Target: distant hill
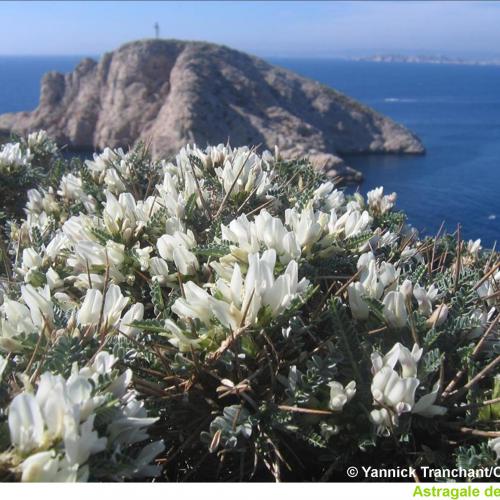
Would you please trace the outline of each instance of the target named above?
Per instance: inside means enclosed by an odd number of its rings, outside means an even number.
[[[247,54],[226,47],[208,43],[153,39],[131,42],[104,56],[98,62],[86,58],[69,74],[50,72],[42,78],[40,104],[34,111],[0,115],[0,130],[22,134],[42,127],[60,143],[80,148],[127,147],[140,140],[150,143],[154,155],[170,155],[190,141],[201,146],[229,141],[234,146],[252,144],[271,149],[277,144],[285,157],[306,155],[333,175],[340,174],[352,180],[359,180],[358,172],[348,169],[338,155],[346,153],[424,153],[424,147],[418,138],[403,126],[333,89]]]
[[[458,58],[452,58],[445,56],[429,56],[415,55],[409,56],[399,55],[376,55],[364,57],[353,58],[353,60],[371,62],[396,63],[434,64],[466,65],[495,66],[500,65],[500,60],[474,60]]]

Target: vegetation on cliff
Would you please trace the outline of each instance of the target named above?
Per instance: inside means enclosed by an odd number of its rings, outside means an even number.
[[[152,159],[143,144],[128,152],[108,149],[87,162],[63,160],[54,145],[43,133],[3,148],[1,175],[22,175],[35,165],[44,166],[35,189],[29,182],[24,217],[12,212],[3,226],[0,325],[0,476],[3,480],[48,481],[151,479],[169,480],[345,480],[347,465],[477,467],[494,465],[500,453],[500,399],[498,323],[500,264],[498,253],[461,240],[460,232],[422,239],[395,207],[396,195],[373,189],[366,197],[347,194],[316,172],[306,160],[282,160],[278,151],[259,154],[248,148],[185,146],[172,162]]]

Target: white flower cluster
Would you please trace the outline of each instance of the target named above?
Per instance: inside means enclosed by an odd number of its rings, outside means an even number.
[[[392,193],[389,195],[383,195],[384,187],[379,187],[372,190],[367,193],[367,201],[369,206],[373,212],[380,214],[384,214],[388,212],[394,205],[397,197],[396,193]]]
[[[309,283],[305,278],[298,280],[298,264],[294,261],[290,261],[284,273],[274,279],[274,270],[276,262],[276,251],[267,249],[262,255],[256,254],[248,254],[249,266],[244,278],[240,266],[235,263],[229,282],[220,277],[212,288],[212,295],[202,288],[191,281],[184,285],[184,297],[176,300],[172,307],[172,311],[183,321],[187,330],[189,320],[200,320],[206,327],[210,325],[211,320],[215,318],[224,326],[234,331],[242,327],[255,323],[261,310],[266,307],[274,318],[290,306],[291,302],[305,291]],[[186,336],[171,320],[167,320],[166,325],[174,336],[173,343],[183,350],[188,350],[199,342],[202,338],[189,342]]]
[[[417,378],[418,364],[424,350],[415,345],[411,351],[400,343],[396,343],[390,351],[384,357],[376,352],[372,354],[372,370],[373,378],[371,386],[371,390],[376,408],[371,413],[371,419],[377,427],[377,432],[381,434],[389,434],[393,428],[398,425],[398,417],[404,413],[411,412],[430,417],[437,415],[442,415],[446,412],[446,408],[434,404],[439,391],[439,383],[435,385],[432,392],[423,396],[415,404],[415,397],[416,391],[421,381]],[[400,368],[400,372],[395,370],[397,364]]]
[[[30,150],[23,150],[20,143],[5,143],[0,149],[0,171],[6,173],[29,165],[32,157]]]
[[[330,392],[330,399],[328,407],[334,411],[342,411],[343,407],[355,396],[356,392],[356,382],[354,381],[349,382],[345,387],[339,382],[335,381],[329,382]]]
[[[230,191],[219,168],[245,172],[245,185],[235,184],[241,192],[256,191],[260,196],[264,180],[274,176],[271,167],[273,157],[267,153],[261,158],[247,148],[233,149],[220,146],[202,151],[195,147],[183,148],[176,159],[176,164],[162,163],[163,181],[156,186],[156,193],[138,200],[129,192],[124,191],[132,175],[133,154],[109,149],[85,163],[95,182],[102,185],[105,195],[102,210],[98,211],[98,201],[84,191],[82,176],[76,173],[64,174],[57,192],[32,189],[28,192],[27,219],[20,228],[14,227],[13,234],[18,240],[28,239],[35,228],[42,234],[49,232],[55,218],[60,221],[50,240],[38,249],[31,247],[24,248],[17,272],[25,281],[19,301],[6,299],[1,307],[0,344],[7,350],[19,350],[17,338],[52,327],[53,303],[69,312],[80,330],[91,328],[103,334],[113,329],[132,337],[138,331],[129,325],[144,318],[144,304],[136,302],[122,315],[130,300],[121,293],[120,284],[133,284],[139,272],[164,286],[176,287],[180,276],[194,276],[201,267],[192,249],[197,245],[194,233],[185,224],[185,208],[194,194],[200,207],[204,196],[208,199],[210,194],[204,189],[203,168],[215,168],[226,193]],[[208,317],[216,318],[224,326],[233,329],[255,321],[260,310],[267,306],[274,316],[279,314],[306,288],[307,280],[298,281],[298,264],[301,249],[319,237],[321,230],[319,223],[310,228],[310,218],[318,217],[311,208],[299,214],[293,211],[286,215],[292,230],[286,230],[280,220],[263,211],[251,224],[245,215],[234,221],[226,228],[222,225],[223,239],[236,239],[241,245],[246,257],[238,259],[223,258],[210,264],[219,276],[209,295],[192,280],[183,284],[184,298],[177,301],[173,310],[179,313],[179,320],[202,318],[208,327]],[[163,214],[163,233],[153,242],[143,246],[145,230],[151,218]],[[274,280],[276,251],[282,263],[288,264],[286,271]],[[81,202],[84,212],[68,217],[64,215],[75,201]],[[255,239],[256,233],[264,235],[270,251],[259,256],[261,241]],[[82,298],[80,303],[67,293],[68,286],[78,289]],[[166,322],[174,341],[178,336],[172,322]],[[288,243],[277,240],[283,233],[288,233]],[[104,232],[110,236],[104,243],[100,235]],[[243,231],[252,231],[244,237]]]
[[[223,158],[221,162],[221,166],[215,168],[215,173],[220,180],[224,188],[225,193],[233,197],[233,198],[241,194],[255,192],[256,196],[260,197],[265,195],[273,185],[275,175],[271,167],[274,159],[270,152],[265,152],[261,157],[247,147],[243,147],[232,150],[229,148],[220,149],[220,145],[216,150]],[[213,148],[208,148],[206,155],[211,158],[215,156],[212,152]]]
[[[445,322],[448,316],[448,306],[444,303],[437,305],[433,310],[433,304],[439,297],[439,292],[435,285],[431,285],[427,290],[418,284],[414,286],[409,279],[405,279],[399,285],[399,277],[401,273],[401,269],[390,263],[383,261],[378,264],[373,253],[369,252],[360,256],[357,265],[359,276],[359,281],[350,284],[348,288],[350,306],[354,317],[360,320],[366,320],[369,315],[369,306],[366,298],[382,300],[384,317],[388,325],[394,328],[404,328],[408,322],[408,310],[413,296],[417,302],[419,311],[427,318],[430,325],[439,326]]]
[[[135,392],[128,389],[132,376],[131,370],[127,370],[120,375],[114,373],[113,366],[117,359],[103,350],[96,355],[92,365],[79,369],[75,364],[72,375],[67,379],[48,372],[41,374],[35,393],[27,380],[25,390],[14,397],[8,409],[8,420],[12,449],[0,456],[0,462],[15,464],[14,470],[19,470],[23,482],[62,482],[87,481],[91,457],[100,453],[105,454],[111,465],[118,462],[121,455],[129,448],[148,439],[147,429],[158,419],[148,417],[142,403],[137,400]],[[165,448],[160,440],[146,445],[133,457],[129,456],[126,468],[116,473],[117,478],[152,476],[157,474],[160,470],[150,462]],[[112,418],[108,424],[100,425],[96,422],[100,413],[112,411]]]
[[[77,326],[103,334],[113,329],[130,336],[134,336],[138,332],[131,325],[134,321],[143,319],[144,307],[141,303],[133,304],[122,317],[122,313],[130,300],[124,297],[119,286],[113,284],[109,285],[104,296],[99,289],[92,288],[88,289],[78,309],[74,309],[71,298],[65,293],[61,292],[51,295],[51,287],[48,283],[42,288],[36,288],[29,284],[21,286],[21,301],[14,301],[5,296],[3,303],[0,307],[0,348],[10,352],[18,352],[22,350],[22,339],[30,334],[42,335],[54,328],[54,307],[56,303],[64,307],[71,308],[71,319],[68,323],[68,333],[79,334]]]
[[[49,136],[45,130],[39,130],[29,134],[26,139],[26,145],[29,150],[35,155],[48,156],[54,155],[58,152],[58,148],[56,142]]]
[[[29,167],[37,167],[37,161],[43,157],[52,157],[59,151],[56,144],[43,129],[29,134],[28,137],[20,142],[10,142],[3,144],[0,148],[0,173],[7,174],[21,171]]]

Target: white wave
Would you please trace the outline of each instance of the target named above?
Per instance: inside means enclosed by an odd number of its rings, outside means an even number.
[[[417,102],[417,99],[409,98],[400,98],[392,97],[383,98],[385,102],[406,102],[410,103],[413,102]]]

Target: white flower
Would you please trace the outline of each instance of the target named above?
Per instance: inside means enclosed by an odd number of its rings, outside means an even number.
[[[375,240],[374,245],[378,245],[379,248],[396,245],[399,237],[397,233],[388,231],[384,231],[383,234],[375,236]],[[375,232],[379,233],[382,231],[378,227]]]
[[[57,194],[68,200],[82,200],[85,196],[83,189],[83,183],[81,178],[73,174],[69,173],[69,174],[64,175],[61,179],[59,187]]]
[[[104,182],[109,191],[115,194],[119,194],[126,191],[126,187],[115,168],[108,168],[105,173]]]
[[[384,291],[395,290],[400,272],[400,270],[395,268],[392,264],[382,261],[378,267],[374,254],[371,252],[365,252],[359,258],[357,264],[357,268],[360,273],[360,282],[366,295],[372,298],[380,299]]]
[[[392,427],[397,425],[398,421],[397,415],[393,413],[391,414],[385,407],[380,409],[375,409],[371,411],[370,416],[371,421],[377,426],[377,434],[382,435],[389,435]]]
[[[233,198],[240,193],[250,193],[255,189],[256,196],[260,197],[267,193],[272,185],[273,177],[273,173],[269,170],[267,162],[246,147],[243,147],[232,150],[224,160],[224,166],[215,168],[215,172],[220,181],[223,186],[225,192],[230,194]]]
[[[447,410],[446,407],[440,406],[434,404],[437,398],[440,388],[439,381],[434,386],[432,392],[429,393],[421,397],[416,403],[412,411],[414,413],[419,414],[425,417],[432,417],[445,414]]]
[[[68,241],[69,242],[76,242],[90,240],[90,241],[94,240],[92,230],[95,226],[95,219],[85,214],[81,214],[78,216],[73,216],[66,221],[62,226],[62,230]]]
[[[335,188],[333,182],[327,181],[319,186],[315,191],[313,195],[313,199],[315,202],[319,201],[323,203],[324,208],[328,211],[341,208],[345,202],[345,197],[343,192]]]
[[[9,407],[8,423],[10,432],[11,442],[22,454],[28,453],[40,447],[44,444],[44,422],[41,411],[35,398],[32,394],[27,393],[23,393],[16,396],[11,403]]]
[[[246,283],[251,282],[255,287],[256,292],[261,295],[263,306],[269,306],[274,316],[281,314],[291,303],[296,296],[304,292],[310,282],[304,278],[299,283],[298,278],[298,264],[294,261],[290,261],[284,273],[275,280],[273,274],[276,258],[276,253],[272,250],[266,250],[260,259],[255,255],[249,256],[249,267],[246,279]]]
[[[132,338],[136,336],[140,333],[140,329],[136,328],[130,325],[135,321],[139,321],[143,319],[144,313],[144,305],[141,303],[136,303],[130,307],[130,308],[123,316],[120,323],[119,331],[124,334]]]
[[[357,270],[361,272],[360,276],[364,277],[367,274],[370,263],[375,260],[375,255],[371,252],[365,252],[367,253],[362,253],[358,259],[357,264]]]
[[[423,315],[428,316],[432,313],[432,305],[433,301],[437,299],[439,293],[437,288],[434,284],[430,286],[427,291],[422,287],[416,284],[413,289],[413,294],[418,303],[419,310]]]
[[[441,325],[446,321],[448,316],[449,310],[447,305],[443,303],[437,306],[432,314],[427,321],[427,325],[432,326],[436,326],[436,327]]]
[[[379,187],[372,190],[367,193],[367,199],[369,207],[375,212],[382,214],[387,212],[394,206],[396,199],[396,192],[389,195],[383,195],[384,187]]]
[[[25,167],[30,163],[31,159],[31,154],[29,148],[23,153],[20,143],[6,143],[1,147],[0,152],[0,167],[4,166],[9,167]]]
[[[107,440],[105,437],[99,438],[98,433],[93,429],[95,415],[91,415],[86,421],[77,428],[67,428],[65,433],[64,440],[65,454],[69,464],[73,465],[77,464],[82,465],[86,463],[91,454],[95,454],[106,449]]]
[[[112,234],[120,234],[125,241],[129,241],[131,237],[137,234],[144,225],[144,221],[140,221],[137,212],[137,206],[134,198],[131,193],[126,192],[122,192],[117,199],[113,193],[106,191],[106,201],[103,213],[103,221],[108,231]]]
[[[51,267],[50,267],[46,274],[47,283],[51,291],[57,288],[58,288],[62,287],[64,283],[57,272]]]
[[[231,248],[232,252],[238,259],[247,260],[249,253],[255,253],[259,251],[262,243],[267,249],[274,249],[279,257],[281,262],[285,264],[292,260],[300,259],[301,251],[295,232],[287,230],[280,219],[272,216],[264,209],[255,218],[254,222],[250,222],[245,214],[230,222],[229,226],[221,225],[222,239],[238,244],[238,248]]]
[[[477,258],[478,255],[481,249],[482,249],[481,244],[481,239],[474,240],[476,241],[470,240],[468,241],[467,248],[468,253],[472,255],[473,257]]]
[[[405,279],[401,285],[399,289],[399,290],[403,295],[406,301],[409,301],[411,298],[413,290],[413,286],[411,281],[409,279]]]
[[[363,296],[365,292],[363,286],[358,282],[352,283],[348,286],[348,291],[349,303],[353,317],[360,320],[366,320],[369,315],[369,311],[368,304],[364,301]]]
[[[496,454],[496,459],[499,460],[500,460],[500,437],[498,437],[488,441],[488,445],[492,451]]]
[[[60,255],[61,251],[69,245],[69,240],[65,234],[59,231],[52,239],[47,246],[45,250],[45,254],[53,260]]]
[[[105,351],[101,351],[95,358],[92,368],[96,373],[102,375],[106,375],[110,374],[113,367],[117,360],[117,358],[113,355],[112,355]]]
[[[21,345],[15,339],[15,337],[25,334],[33,333],[36,329],[31,318],[30,310],[24,305],[4,297],[4,302],[1,307],[2,316],[0,316],[0,347],[8,351],[17,351]]]
[[[382,262],[379,267],[379,278],[383,285],[386,290],[395,290],[401,269],[397,269],[392,263]]]
[[[170,335],[169,341],[174,347],[178,348],[180,352],[191,352],[191,351],[199,348],[199,344],[202,340],[202,338],[198,338],[194,339],[187,336],[183,330],[171,320],[167,319],[164,324],[165,329]]]
[[[29,189],[27,192],[28,201],[26,204],[26,208],[29,212],[33,212],[40,213],[43,209],[43,197],[41,193],[36,189]]]
[[[134,462],[136,468],[135,477],[155,477],[159,475],[161,471],[161,466],[157,465],[151,465],[151,462],[161,453],[166,449],[163,441],[159,440],[145,446],[140,452]]]
[[[245,213],[236,218],[231,221],[228,226],[221,224],[221,233],[222,239],[239,244],[237,246],[248,253],[258,251],[258,240],[255,228],[255,224],[251,223]]]
[[[49,137],[48,133],[44,130],[39,130],[29,134],[27,138],[26,142],[29,148],[33,150],[40,150],[47,154],[55,154],[57,151],[57,145],[54,140]]]
[[[71,407],[66,390],[66,382],[61,375],[54,375],[48,372],[46,372],[41,375],[36,395],[36,400],[41,412],[47,428],[47,436],[51,439],[58,439],[63,437],[65,428],[67,421],[76,420],[78,417],[76,409]]]
[[[102,294],[99,290],[95,289],[88,289],[83,302],[78,312],[77,317],[78,322],[83,326],[95,324],[99,321],[100,313],[102,306]]]
[[[150,261],[150,273],[153,280],[158,280],[161,285],[164,285],[169,275],[169,269],[166,261],[159,257],[153,257]]]
[[[30,284],[21,287],[21,294],[24,301],[29,307],[33,324],[41,329],[43,329],[46,325],[50,325],[53,320],[53,305],[51,299],[50,288],[47,284],[43,289],[41,288],[36,289]]]
[[[411,411],[414,405],[415,392],[419,384],[419,380],[414,377],[405,378],[400,376],[389,366],[385,366],[374,375],[371,387],[372,394],[375,402],[383,406],[388,406],[393,408],[398,415],[402,413]]]
[[[382,406],[383,408],[374,410],[371,414],[372,421],[378,425],[378,434],[387,434],[391,427],[398,425],[398,417],[403,413],[412,411],[426,416],[443,414],[442,408],[434,405],[439,387],[435,386],[433,392],[423,397],[415,405],[415,393],[421,381],[417,378],[418,363],[424,350],[415,344],[411,352],[404,346],[398,342],[393,347],[385,356],[375,352],[371,355],[373,379],[371,388],[375,406]],[[395,369],[398,362],[401,368],[400,374]]]
[[[484,311],[479,308],[473,310],[470,316],[473,321],[479,323],[477,327],[473,328],[467,335],[467,339],[474,339],[478,337],[483,334],[489,321],[490,321],[497,310],[493,307],[488,311]]]
[[[99,175],[105,171],[109,167],[114,164],[115,164],[125,157],[123,150],[119,148],[120,149],[113,150],[107,147],[106,147],[101,154],[94,153],[93,160],[86,160],[85,163],[88,169],[95,174]]]
[[[176,246],[173,251],[173,260],[179,272],[183,275],[190,275],[194,274],[199,267],[199,264],[196,256],[185,247],[183,246]]]
[[[340,382],[333,381],[328,384],[330,388],[330,395],[329,408],[334,411],[342,411],[344,405],[350,401],[354,396],[356,392],[356,382],[352,381],[348,384],[344,388]]]
[[[88,289],[83,302],[77,315],[77,320],[82,326],[97,325],[101,317],[102,310],[102,323],[101,328],[110,328],[116,326],[121,317],[121,313],[128,303],[129,299],[124,297],[119,286],[112,284],[109,286],[104,299],[104,306],[102,305],[103,297],[101,291],[96,289]]]
[[[147,427],[156,422],[157,418],[149,418],[143,404],[136,399],[136,393],[129,389],[132,373],[130,369],[118,375],[112,371],[117,359],[105,351],[101,351],[95,357],[93,364],[80,369],[74,364],[71,376],[66,380],[61,376],[45,372],[41,374],[35,396],[26,390],[13,399],[8,410],[8,419],[12,448],[10,453],[21,462],[22,481],[67,481],[86,480],[89,475],[89,457],[106,449],[113,455],[126,454],[126,447],[148,439]],[[127,464],[133,467],[126,477],[157,471],[148,463],[164,448],[158,444],[145,446],[136,459]],[[109,424],[101,437],[94,427],[96,411],[100,406],[113,404],[114,411]]]
[[[150,259],[151,261],[150,255],[153,250],[153,247],[149,246],[145,247],[146,248],[141,248],[137,246],[134,250],[140,264],[141,270],[141,271],[145,271],[149,269],[150,263]]]
[[[343,228],[345,237],[347,238],[356,236],[369,228],[373,219],[366,210],[362,212],[356,209],[348,209],[346,213],[337,221],[336,227],[336,231]]]
[[[480,287],[478,287],[477,292],[478,296],[482,299],[486,300],[486,303],[491,307],[495,306],[497,300],[498,300],[495,294],[498,292],[500,285],[500,270],[493,275],[493,276],[482,283]]]
[[[379,279],[378,273],[375,260],[371,260],[368,265],[368,269],[363,271],[360,276],[360,282],[363,288],[365,293],[368,297],[376,299],[380,299],[384,291],[384,284]]]
[[[424,350],[415,343],[411,351],[400,343],[398,341],[387,354],[383,357],[377,352],[371,354],[372,368],[372,373],[375,374],[385,366],[388,366],[393,369],[399,361],[402,368],[402,377],[415,377],[417,374],[418,363]]]
[[[34,268],[42,267],[42,258],[32,247],[23,249],[22,258],[22,265],[21,270],[25,273]]]
[[[66,462],[58,458],[53,451],[43,451],[30,456],[21,464],[21,469],[22,473],[21,482],[75,482],[77,479],[77,474],[78,466],[71,466]]]
[[[285,212],[285,223],[292,228],[295,234],[297,241],[301,248],[312,245],[314,243],[320,238],[322,232],[322,228],[318,221],[318,214],[315,214],[312,205],[303,209],[302,213],[298,213],[295,209],[287,209]]]
[[[129,299],[124,297],[119,286],[112,284],[108,288],[105,298],[104,309],[104,313],[105,323],[108,327],[115,326],[120,319],[123,310],[129,302]]]
[[[183,288],[184,292],[184,297],[176,300],[172,307],[172,311],[180,317],[183,318],[187,318],[198,319],[207,325],[210,320],[211,314],[211,296],[204,290],[191,281],[184,284]]]
[[[419,348],[417,344],[414,344],[411,353],[406,347],[399,343],[398,342],[395,346],[398,352],[398,360],[401,365],[402,369],[402,377],[416,377],[417,373],[417,365],[420,360],[423,353],[423,349]]]
[[[404,295],[398,291],[389,291],[384,298],[383,303],[384,308],[383,311],[384,317],[389,325],[394,328],[402,328],[407,325],[408,315],[406,308]]]
[[[0,355],[0,383],[2,380],[3,374],[8,364],[8,359],[7,359]]]
[[[184,275],[192,275],[200,267],[196,256],[188,250],[196,245],[193,233],[189,230],[186,234],[180,231],[175,231],[173,235],[167,234],[160,237],[157,241],[157,248],[160,255],[165,260],[174,262],[179,272]]]

